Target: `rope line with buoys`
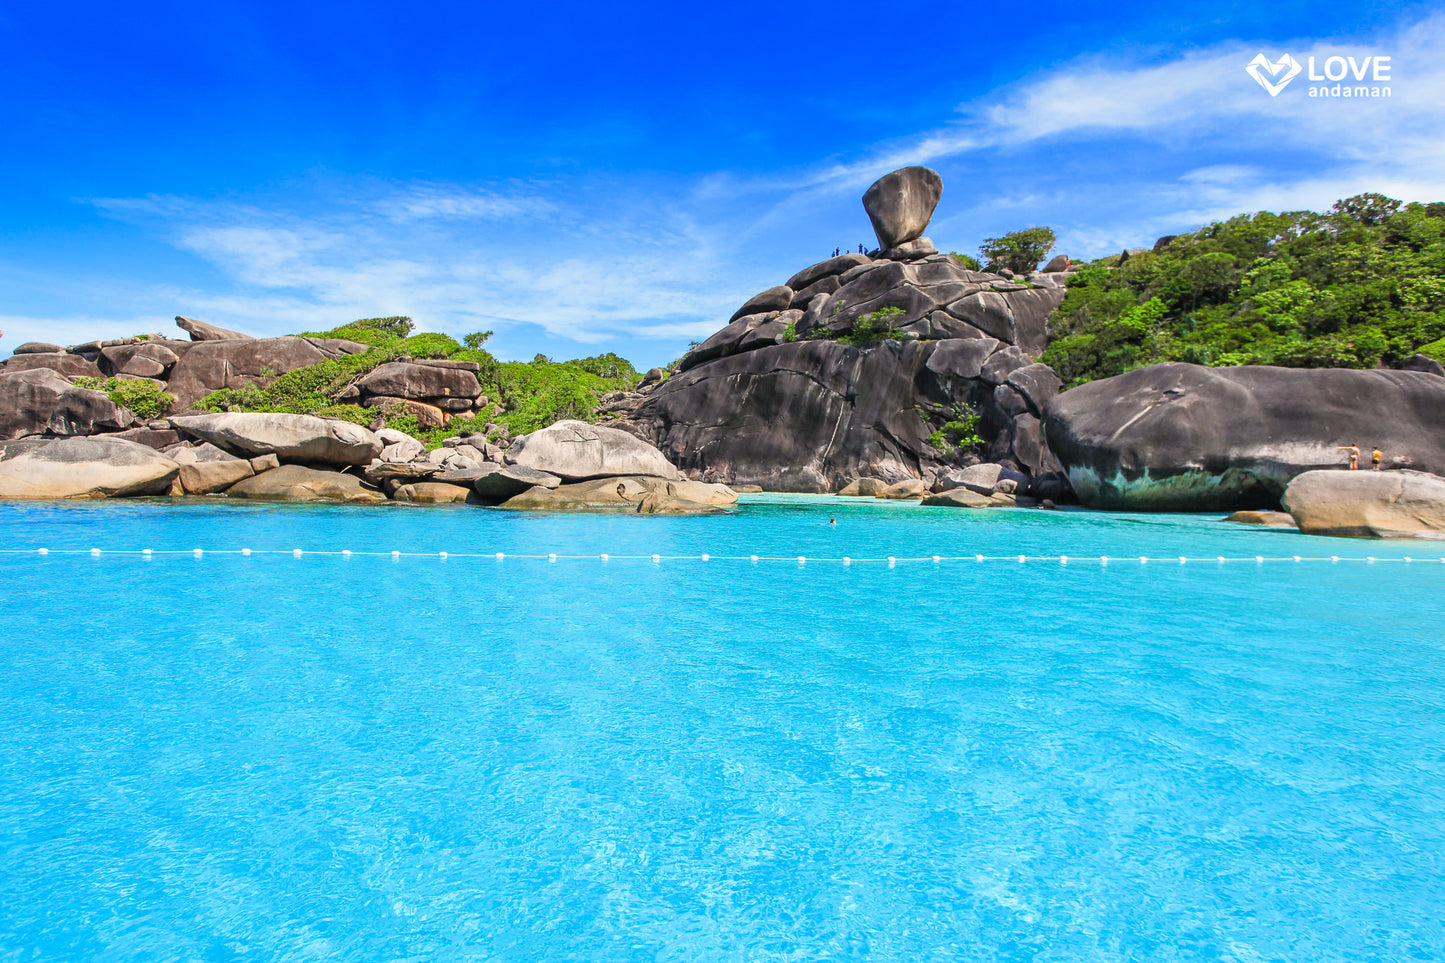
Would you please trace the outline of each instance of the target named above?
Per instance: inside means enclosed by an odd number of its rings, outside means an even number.
[[[589,560],[625,562],[640,561],[659,563],[666,561],[731,562],[782,562],[803,565],[811,563],[860,564],[885,564],[891,568],[900,563],[993,562],[1109,565],[1115,563],[1217,564],[1314,563],[1445,563],[1445,557],[1309,556],[1068,556],[992,555],[852,557],[763,556],[755,555],[662,555],[566,554],[418,552],[284,549],[280,550],[226,549],[52,549],[42,547],[31,549],[0,549],[0,555],[38,555],[139,556],[143,558],[189,555],[199,559],[209,555],[236,555],[240,556],[287,555],[296,558],[311,556],[350,558],[405,558],[522,560],[547,562]]]

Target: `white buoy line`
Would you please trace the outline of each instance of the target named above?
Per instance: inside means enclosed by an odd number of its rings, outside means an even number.
[[[1002,562],[1015,564],[1052,563],[1061,565],[1133,563],[1141,565],[1152,563],[1225,565],[1279,563],[1361,563],[1369,565],[1380,563],[1445,563],[1445,558],[1325,556],[1232,557],[1148,556],[1086,556],[976,555],[944,556],[829,557],[737,555],[661,555],[563,554],[426,552],[280,549],[267,550],[241,549],[53,549],[44,547],[29,549],[0,549],[0,555],[73,556],[139,556],[143,558],[190,555],[196,558],[219,555],[259,556],[266,555],[288,555],[296,559],[307,557],[374,558],[470,559],[564,561],[593,560],[604,562],[644,561],[653,563],[686,561],[703,562],[784,562],[798,565],[836,563],[844,566],[873,563],[893,567],[901,563],[921,564]]]

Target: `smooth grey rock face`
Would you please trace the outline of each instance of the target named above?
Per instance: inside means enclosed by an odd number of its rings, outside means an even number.
[[[628,422],[691,475],[730,484],[757,485],[772,491],[838,491],[858,478],[877,478],[888,484],[925,476],[938,452],[927,442],[931,426],[951,418],[955,405],[968,404],[980,413],[978,432],[987,442],[984,453],[994,462],[1013,458],[1014,419],[993,406],[993,385],[978,377],[996,340],[978,339],[969,341],[885,342],[865,351],[827,340],[806,340],[769,346],[723,358],[673,376],[644,398]]]
[[[226,413],[177,416],[170,419],[174,426],[193,436],[247,456],[271,453],[284,461],[325,463],[341,465],[367,465],[381,453],[382,442],[369,430],[347,422],[324,419],[315,416],[274,413],[234,413]]]
[[[354,503],[377,503],[386,501],[385,496],[366,487],[359,478],[351,475],[296,465],[284,465],[279,468],[261,473],[233,484],[225,491],[228,497],[268,501],[302,502],[335,501]]]
[[[862,199],[882,250],[896,248],[923,235],[942,194],[942,181],[937,172],[925,167],[914,166],[901,169],[885,175],[868,188]]]
[[[780,285],[768,289],[752,297],[739,308],[729,320],[730,323],[742,317],[776,311],[783,311],[790,307],[794,291],[786,285]]]
[[[387,362],[374,369],[356,383],[356,387],[362,396],[384,396],[418,400],[449,398],[465,399],[468,404],[482,392],[475,373],[467,369],[402,362]]]
[[[1435,474],[1413,471],[1365,471],[1320,470],[1305,472],[1292,479],[1284,492],[1282,503],[1302,532],[1317,535],[1380,538],[1415,537],[1445,539],[1445,479]]]
[[[1052,258],[1041,270],[1045,273],[1056,273],[1068,270],[1070,264],[1070,260],[1066,255],[1060,254]]]
[[[0,441],[41,434],[60,436],[84,435],[127,428],[134,422],[134,415],[127,409],[113,403],[104,392],[77,387],[52,369],[45,368],[11,371],[8,367],[0,372]]]
[[[506,451],[507,462],[553,474],[568,482],[608,476],[637,475],[676,479],[680,477],[678,471],[657,448],[637,437],[619,429],[572,420],[565,420],[516,439]]]
[[[20,345],[13,350],[13,355],[19,355],[37,353],[63,353],[66,349],[61,346],[48,343],[38,342],[27,342]]]
[[[153,448],[132,442],[103,438],[60,438],[37,444],[21,444],[25,450],[0,462],[0,498],[21,499],[69,499],[166,494],[181,468]]]
[[[1297,369],[1262,366],[1210,368],[1170,362],[1085,384],[1060,394],[1048,405],[1046,430],[1049,448],[1065,469],[1078,498],[1090,507],[1120,510],[1198,511],[1275,508],[1291,479],[1307,471],[1347,466],[1347,455],[1339,446],[1357,444],[1367,464],[1372,445],[1384,450],[1386,467],[1411,468],[1445,475],[1445,379],[1423,372],[1381,370]]]
[[[175,316],[176,324],[189,335],[191,340],[196,342],[236,340],[254,340],[252,336],[239,332],[227,329],[202,321],[181,316]]]
[[[178,399],[171,410],[186,410],[213,391],[269,382],[271,378],[299,368],[329,360],[325,354],[307,339],[296,337],[281,338],[205,341],[194,344],[172,368],[166,390]]]

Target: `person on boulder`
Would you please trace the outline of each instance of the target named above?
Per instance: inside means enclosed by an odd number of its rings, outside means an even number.
[[[1342,450],[1347,452],[1349,460],[1349,470],[1356,470],[1359,468],[1360,450],[1355,444],[1348,446],[1337,446]]]
[[[1381,470],[1381,466],[1383,455],[1382,450],[1375,448],[1372,454],[1372,464],[1373,470],[1377,471]]]

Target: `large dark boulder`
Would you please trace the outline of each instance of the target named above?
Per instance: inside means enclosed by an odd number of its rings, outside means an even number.
[[[1028,433],[993,403],[993,386],[980,377],[991,346],[997,354],[999,343],[990,339],[933,342],[887,341],[862,349],[820,339],[769,346],[708,362],[664,381],[636,407],[626,424],[657,446],[669,460],[693,477],[778,490],[832,492],[863,476],[893,482],[929,476],[944,453],[930,445],[929,434],[965,404],[981,414],[978,429],[990,457],[1038,471],[1046,464],[1039,444],[1028,462],[1018,459],[1013,440]]]
[[[179,360],[179,355],[163,342],[140,341],[126,345],[103,347],[97,364],[104,373],[111,376],[126,375],[142,378],[164,378]]]
[[[942,181],[937,172],[925,167],[914,166],[898,170],[884,176],[869,187],[862,200],[882,250],[891,249],[922,236],[941,197]]]
[[[281,337],[266,339],[201,341],[192,346],[172,367],[166,390],[177,398],[172,410],[186,410],[210,393],[220,389],[267,383],[275,377],[295,369],[320,363],[335,357],[319,348],[309,339],[298,337]]]
[[[384,396],[418,400],[451,397],[471,400],[481,394],[481,387],[474,369],[459,367],[396,361],[379,365],[359,381],[355,387],[362,397]]]
[[[7,368],[0,372],[0,441],[31,435],[71,436],[123,429],[133,424],[134,416],[128,409],[115,404],[103,391],[79,388],[53,370],[45,368],[12,371]]]
[[[1170,362],[1086,384],[1058,395],[1048,405],[1046,423],[1048,447],[1066,470],[1075,492],[1086,506],[1105,509],[1203,511],[1277,507],[1290,480],[1306,471],[1344,467],[1348,461],[1340,446],[1380,447],[1388,465],[1445,475],[1445,379],[1422,372],[1382,370],[1296,369],[1262,366],[1211,368]]]

